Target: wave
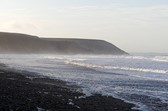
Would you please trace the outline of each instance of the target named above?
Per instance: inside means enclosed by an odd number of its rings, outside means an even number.
[[[110,70],[108,69],[113,70],[117,70],[132,71],[144,72],[157,73],[164,74],[168,74],[168,70],[164,70],[154,69],[150,69],[140,68],[126,67],[113,66],[105,65],[90,64],[78,62],[70,60],[69,61],[65,61],[66,64],[70,64],[79,66],[89,68],[96,68],[105,69]]]
[[[152,60],[154,61],[161,62],[168,62],[168,56],[155,56]]]
[[[168,62],[168,56],[145,56],[147,57],[143,56],[111,56],[111,58],[125,59],[139,60],[146,60],[160,62]]]

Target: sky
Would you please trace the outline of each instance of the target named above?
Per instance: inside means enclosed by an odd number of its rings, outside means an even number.
[[[102,39],[110,42],[114,44],[124,50],[128,52],[147,52],[168,53],[168,0],[0,0],[0,32],[12,32],[23,33],[40,36],[40,37],[73,38],[101,39]]]

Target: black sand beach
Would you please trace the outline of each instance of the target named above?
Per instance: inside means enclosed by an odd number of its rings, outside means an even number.
[[[131,108],[135,106],[132,104],[125,103],[124,101],[110,97],[104,96],[97,94],[94,95],[89,97],[84,98],[80,98],[85,95],[83,94],[74,90],[78,88],[75,86],[71,86],[67,85],[64,81],[56,80],[51,79],[46,77],[42,77],[34,76],[29,74],[18,73],[11,71],[6,71],[0,70],[0,111],[133,111]]]

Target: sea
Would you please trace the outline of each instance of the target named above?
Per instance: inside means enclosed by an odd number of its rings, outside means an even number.
[[[118,56],[112,55],[51,55],[32,55],[34,54],[29,55],[5,54],[0,54],[0,63],[5,64],[11,69],[18,71],[27,71],[37,75],[46,76],[53,79],[58,79],[66,81],[70,85],[76,85],[81,87],[77,91],[82,92],[88,96],[95,94],[101,94],[107,96],[112,96],[116,98],[124,100],[126,102],[135,104],[137,106],[133,109],[138,109],[144,111],[168,111],[168,54],[134,54]]]

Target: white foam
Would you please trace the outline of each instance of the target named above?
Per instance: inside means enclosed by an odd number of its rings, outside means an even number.
[[[168,56],[157,56],[152,59],[153,61],[164,62],[168,62]]]
[[[140,72],[151,73],[157,73],[155,74],[156,75],[152,74],[151,78],[150,77],[149,73],[148,75],[144,74],[146,75],[142,74],[138,75],[134,73],[135,74],[133,74],[129,72],[128,74],[132,76],[140,77],[145,78],[145,77],[150,79],[152,79],[153,78],[159,80],[165,80],[163,81],[167,80],[168,82],[168,70],[152,69],[139,68],[127,67],[110,66],[104,65],[90,64],[82,63],[78,61],[77,62],[72,60],[68,61],[65,61],[66,64],[70,64],[79,66],[89,68],[94,69],[98,71],[107,72],[118,72],[113,70],[119,70],[121,73],[121,70],[124,71],[123,75],[125,72],[126,71],[133,71]],[[167,75],[161,76],[159,75],[158,77],[158,74],[165,74]]]

